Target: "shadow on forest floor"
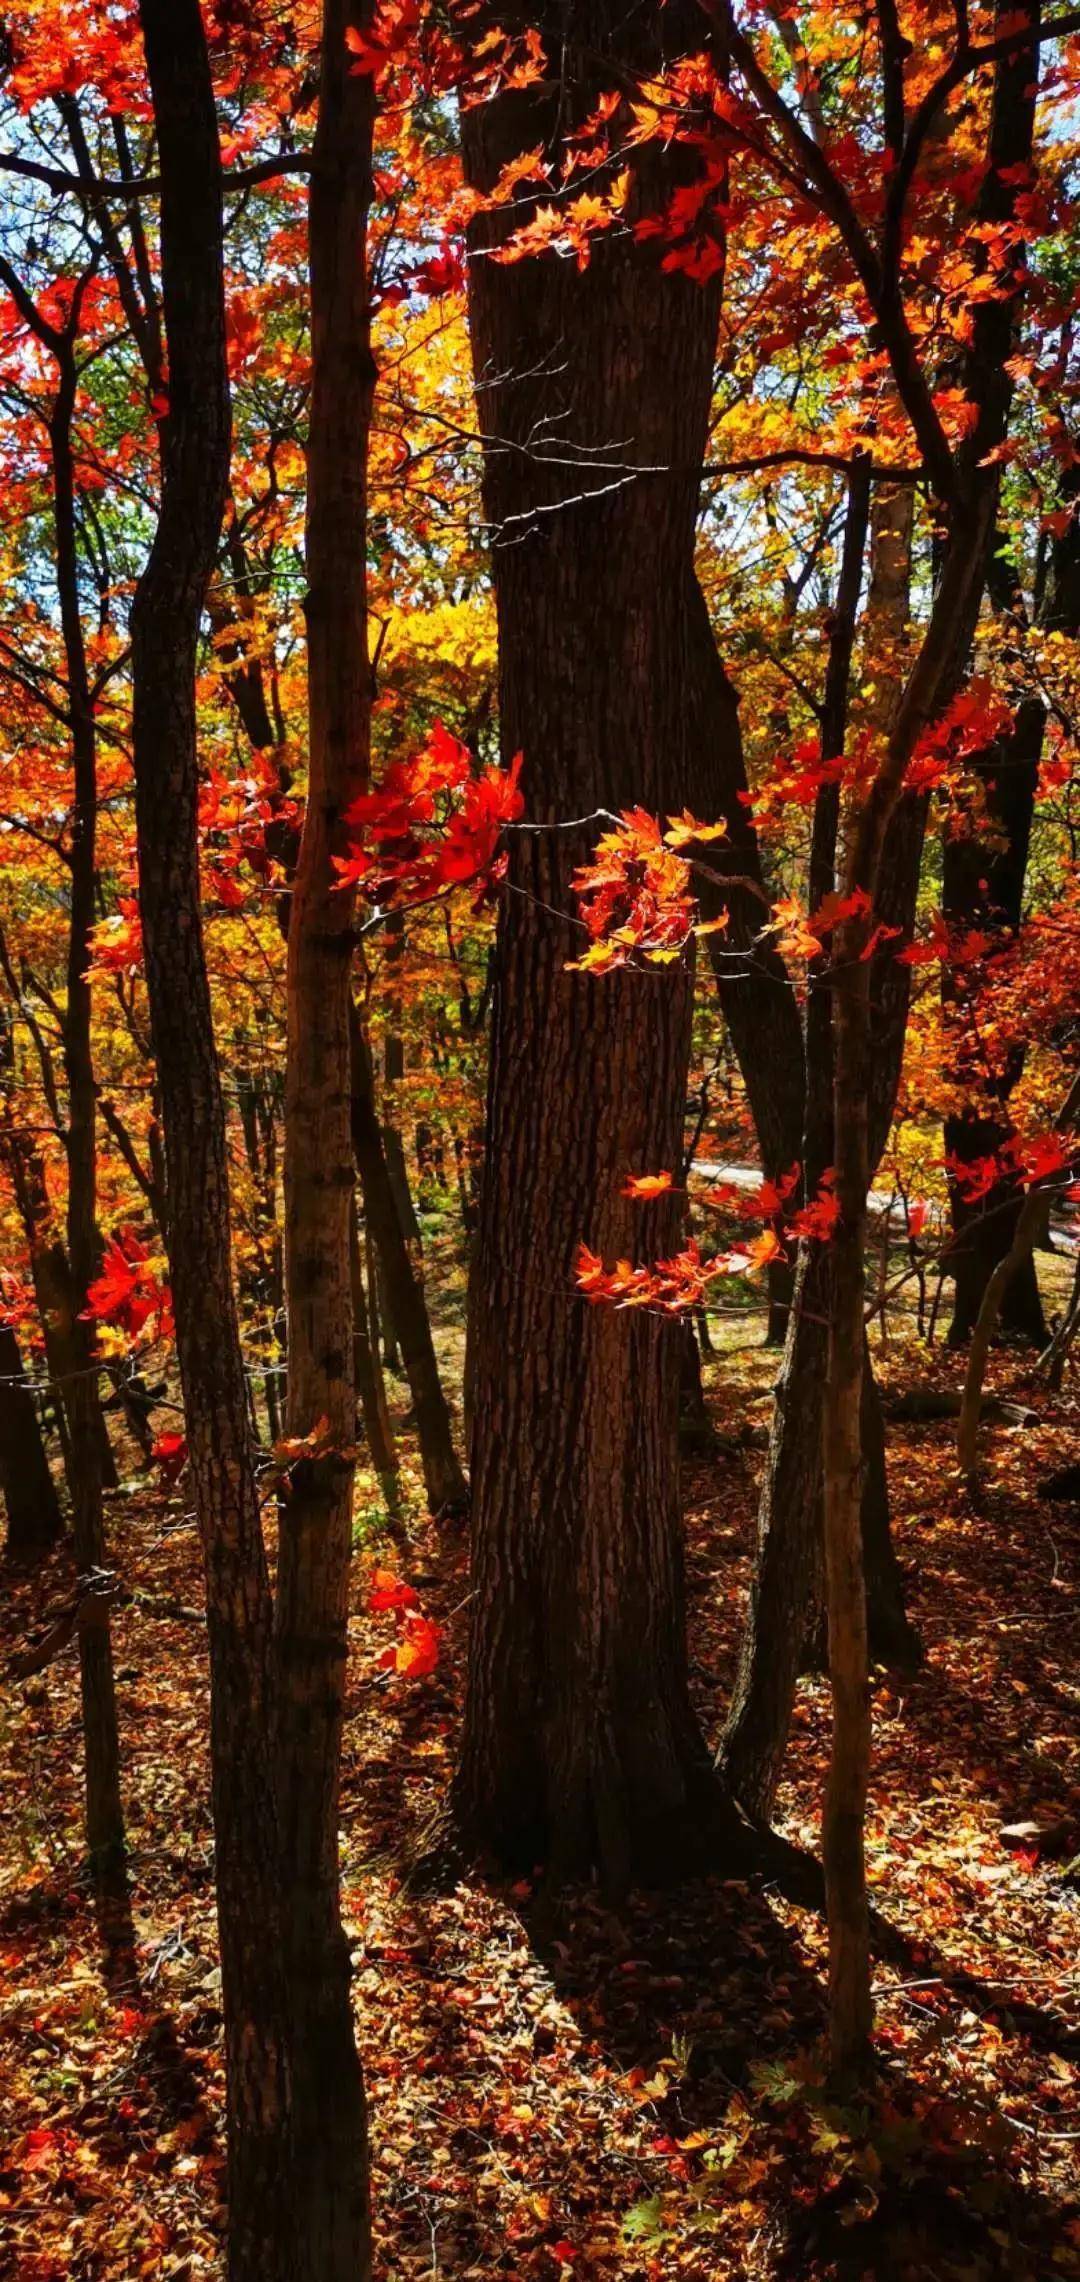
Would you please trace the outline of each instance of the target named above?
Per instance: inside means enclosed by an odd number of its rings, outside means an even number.
[[[773,2173],[769,2226],[774,2273],[789,2282],[813,2272],[852,2282],[969,2282],[974,2276],[1021,2282],[1080,2273],[1080,2258],[1063,2232],[1069,2213],[1025,2174],[1023,2138],[1003,2117],[994,2094],[971,2091],[963,2100],[884,2056],[872,2097],[859,2110],[836,2105],[823,2085],[824,1990],[756,1882],[710,1878],[673,1892],[642,1894],[615,1916],[588,1896],[569,1900],[557,1924],[543,1916],[535,1948],[583,2030],[620,2069],[652,2091],[661,2184],[642,2220],[702,2232],[748,2184],[760,2194],[762,2177]],[[1008,2017],[974,1976],[947,1981],[950,1998],[1059,2053],[1077,2046],[1061,2018],[1021,2005]],[[875,1929],[878,1952],[910,1964],[912,1945],[880,1918]],[[934,1971],[922,1950],[920,1979]]]

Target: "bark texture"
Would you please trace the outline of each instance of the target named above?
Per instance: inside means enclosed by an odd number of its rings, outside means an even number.
[[[498,938],[489,1078],[487,1148],[473,1286],[472,1619],[466,1717],[456,1802],[471,1833],[506,1859],[550,1861],[556,1874],[598,1863],[611,1886],[671,1849],[675,1831],[693,1822],[709,1770],[687,1699],[677,1454],[678,1327],[583,1306],[573,1291],[575,1248],[653,1256],[677,1241],[677,1205],[628,1206],[618,1194],[627,1171],[679,1163],[689,1047],[690,975],[669,968],[595,977],[566,972],[582,941],[569,921],[571,872],[589,853],[597,832],[561,828],[600,805],[677,809],[687,788],[688,595],[713,362],[716,296],[660,270],[644,248],[598,240],[585,273],[555,258],[499,267],[481,254],[506,225],[487,217],[474,234],[470,306],[499,629],[501,737],[506,758],[522,750],[529,831],[514,835]],[[603,65],[646,67],[687,33],[677,9],[625,12],[603,0],[540,23],[561,59],[562,89],[504,96],[465,115],[466,167],[472,184],[488,189],[506,159],[587,116]],[[661,162],[650,156],[632,194],[638,209],[659,196]]]
[[[288,2282],[305,2270],[294,2257],[286,2007],[280,1919],[280,1856],[270,1736],[271,1608],[231,1273],[226,1139],[201,926],[198,859],[195,683],[200,613],[215,554],[228,474],[229,408],[225,355],[220,162],[212,86],[197,0],[141,0],[140,12],[157,127],[162,190],[161,259],[169,357],[169,414],[163,433],[163,496],[156,536],[133,606],[134,755],[141,906],[148,992],[167,1153],[170,1265],[193,1485],[205,1563],[211,1682],[211,1753],[228,2101],[230,2282]]]
[[[342,843],[342,816],[369,781],[370,715],[366,574],[367,450],[374,382],[366,253],[374,106],[372,78],[351,72],[345,34],[366,19],[351,0],[324,0],[318,115],[309,205],[312,353],[306,532],[309,762],[307,803],[294,879],[288,939],[284,1178],[286,1303],[288,1329],[287,1434],[313,1440],[312,1453],[291,1468],[281,1507],[276,1617],[278,1773],[293,2066],[293,2188],[302,2217],[305,2270],[323,2282],[356,2282],[370,2271],[366,2110],[350,2000],[351,1965],[340,1917],[338,1833],[356,1422],[350,1224],[353,1195],[350,1058],[353,898],[338,891],[332,858]]]

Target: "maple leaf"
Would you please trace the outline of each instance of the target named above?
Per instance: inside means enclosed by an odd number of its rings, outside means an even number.
[[[809,931],[816,936],[823,936],[849,918],[863,916],[871,910],[871,898],[865,890],[858,887],[845,896],[833,891],[826,894],[818,908],[809,918],[807,924]]]
[[[764,1181],[749,1201],[754,1209],[764,1217],[768,1218],[781,1214],[789,1198],[798,1187],[801,1177],[801,1166],[797,1162],[775,1181]]]
[[[376,1661],[379,1668],[393,1671],[400,1677],[420,1679],[429,1676],[438,1665],[441,1642],[440,1629],[432,1620],[412,1611],[406,1611],[402,1631],[397,1642],[379,1655]]]
[[[821,955],[824,945],[796,898],[782,898],[773,905],[773,919],[762,931],[763,935],[776,934],[779,949],[786,957],[811,959]]]
[[[412,1609],[419,1608],[419,1596],[411,1585],[399,1579],[391,1572],[377,1569],[373,1576],[368,1598],[368,1606],[371,1613]]]
[[[635,955],[658,964],[677,958],[690,940],[697,908],[689,891],[690,866],[665,844],[657,818],[640,807],[622,812],[616,827],[600,837],[591,860],[577,869],[571,880],[592,945],[579,961],[567,963],[572,972],[629,965]]]
[[[85,980],[101,979],[121,975],[130,977],[140,972],[143,960],[143,947],[139,907],[136,898],[120,898],[118,912],[97,924],[90,937],[92,956],[91,965],[86,971]]]
[[[748,1243],[725,1254],[718,1255],[713,1265],[718,1271],[731,1275],[746,1275],[766,1265],[783,1254],[783,1247],[775,1231],[771,1229],[762,1232]]]
[[[839,1202],[834,1193],[835,1172],[831,1168],[824,1173],[816,1196],[790,1218],[788,1226],[793,1235],[827,1242],[833,1234],[840,1216]]]
[[[151,1446],[151,1457],[167,1482],[175,1482],[183,1471],[188,1459],[188,1448],[186,1435],[179,1431],[167,1431],[156,1436]]]
[[[671,848],[678,849],[698,843],[704,843],[726,839],[728,835],[728,825],[724,822],[707,825],[695,818],[688,810],[684,809],[677,817],[668,818],[668,827],[663,836],[666,844]]]
[[[87,1288],[87,1307],[82,1311],[81,1320],[117,1325],[134,1339],[153,1321],[160,1336],[172,1335],[171,1292],[167,1281],[161,1277],[148,1247],[127,1227],[106,1245],[100,1274]]]
[[[669,1172],[663,1171],[654,1175],[631,1176],[627,1178],[620,1193],[627,1198],[642,1201],[653,1199],[673,1189],[673,1175]]]
[[[304,1459],[323,1454],[329,1443],[331,1431],[329,1418],[323,1414],[306,1434],[280,1437],[272,1446],[272,1458],[279,1467],[285,1468]]]

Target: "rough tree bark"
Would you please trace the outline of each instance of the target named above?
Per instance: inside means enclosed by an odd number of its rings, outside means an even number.
[[[283,1860],[288,1866],[284,1906],[292,2033],[295,2194],[304,2215],[306,2265],[325,2282],[353,2282],[370,2271],[366,2109],[350,2001],[351,1963],[340,1915],[338,1836],[356,1425],[350,1218],[353,1196],[350,1041],[353,898],[339,891],[333,866],[345,811],[369,783],[371,686],[367,639],[367,454],[374,381],[366,250],[374,111],[373,81],[352,71],[345,33],[362,28],[368,11],[351,0],[324,0],[318,113],[309,202],[312,386],[307,452],[308,794],[293,887],[288,940],[284,1172],[286,1305],[288,1329],[287,1436],[314,1439],[313,1452],[291,1468],[281,1505],[276,1642],[280,1695],[277,1732]]]
[[[134,762],[141,907],[148,993],[167,1153],[170,1265],[193,1486],[205,1563],[211,1682],[211,1753],[228,2101],[230,2282],[289,2282],[307,2270],[294,2250],[299,2230],[291,2186],[288,2025],[281,1931],[281,1866],[271,1746],[272,1614],[232,1282],[225,1126],[202,935],[198,860],[195,684],[200,614],[215,555],[229,466],[229,403],[226,377],[220,157],[209,64],[197,0],[139,0],[162,173],[161,262],[169,357],[169,414],[162,435],[162,500],[156,536],[133,605]]]
[[[484,1174],[473,1290],[472,1619],[464,1738],[455,1796],[466,1829],[495,1853],[527,1864],[546,1857],[555,1875],[595,1863],[616,1889],[637,1862],[671,1858],[712,1783],[687,1696],[677,1458],[678,1328],[577,1302],[572,1279],[576,1246],[655,1255],[677,1239],[677,1205],[629,1206],[618,1194],[626,1172],[680,1163],[689,1040],[690,976],[662,969],[595,978],[566,972],[580,940],[567,920],[572,869],[589,853],[596,831],[561,828],[599,805],[677,809],[687,780],[688,593],[717,318],[715,294],[663,273],[642,247],[598,240],[585,273],[551,256],[503,267],[482,258],[507,224],[488,215],[475,227],[468,283],[499,629],[501,738],[506,757],[522,749],[530,830],[514,834],[498,936]],[[605,0],[584,10],[534,17],[560,59],[561,87],[505,95],[464,114],[465,165],[472,185],[486,191],[510,156],[573,129],[595,102],[605,65],[649,69],[691,33],[677,8],[626,12]],[[632,192],[636,208],[656,200],[663,163],[650,154]],[[667,470],[658,477],[613,475],[610,459]]]

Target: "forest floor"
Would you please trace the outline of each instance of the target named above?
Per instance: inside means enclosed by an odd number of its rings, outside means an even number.
[[[865,2108],[838,2111],[822,2089],[823,1930],[819,1917],[718,1862],[715,1875],[608,1910],[595,1892],[574,1895],[553,1920],[525,1881],[510,1888],[468,1877],[438,1896],[410,1891],[401,1869],[416,1830],[445,1794],[459,1711],[467,1591],[463,1529],[414,1521],[407,1555],[361,1520],[355,1575],[342,1823],[346,1912],[372,2114],[380,2282],[466,2282],[492,2275],[537,2282],[896,2277],[896,2282],[1038,2282],[1080,2275],[1080,1658],[1080,1510],[1040,1502],[1035,1481],[1077,1452],[1076,1378],[1052,1400],[1004,1353],[992,1364],[993,1390],[1032,1398],[1043,1422],[1035,1431],[988,1427],[979,1495],[959,1483],[946,1424],[891,1427],[888,1446],[896,1532],[927,1660],[912,1678],[877,1673],[871,1833],[880,2083]],[[131,1849],[133,1948],[106,1960],[80,1858],[77,1678],[73,1649],[36,1677],[8,1688],[0,1735],[0,1824],[6,1880],[0,1911],[4,2070],[0,2277],[17,2282],[220,2276],[223,2093],[206,1752],[206,1671],[196,1534],[184,1498],[136,1480],[111,1503],[113,1553],[130,1598],[115,1623]],[[691,1659],[699,1712],[710,1738],[722,1726],[747,1580],[760,1452],[695,1459],[686,1467]],[[378,1667],[394,1620],[365,1613],[372,1567],[405,1573],[445,1632],[440,1665],[428,1680],[402,1680]],[[814,1847],[827,1744],[826,1690],[804,1682],[779,1812],[788,1837]],[[726,1435],[766,1418],[774,1364],[747,1323],[708,1371],[715,1424]],[[71,1582],[63,1552],[31,1579],[10,1570],[0,1583],[0,1660],[35,1634]],[[876,1356],[888,1385],[956,1385],[956,1360],[899,1344]],[[1018,1846],[1002,1829],[1027,1820],[1037,1832]]]

